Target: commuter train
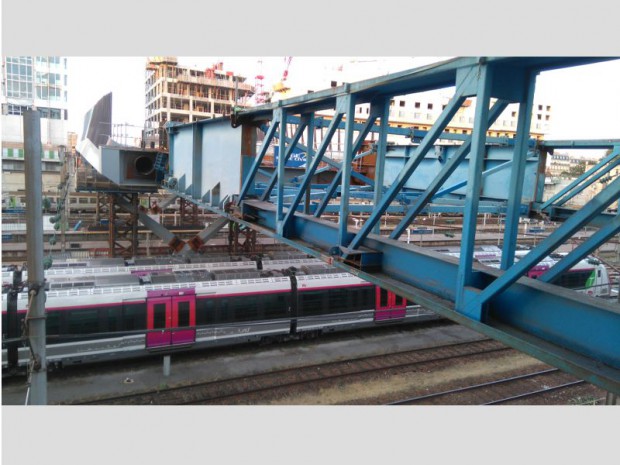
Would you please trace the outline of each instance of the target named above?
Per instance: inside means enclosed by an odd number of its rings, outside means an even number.
[[[46,277],[50,289],[46,294],[47,361],[50,368],[71,365],[201,349],[242,343],[306,338],[324,333],[390,324],[430,320],[439,318],[436,314],[348,273],[342,272],[315,259],[296,259],[292,260],[268,260],[209,263],[162,263],[147,265],[126,264],[122,266],[93,269],[83,266],[67,267],[47,270]],[[26,315],[28,296],[25,291],[17,294],[17,315],[7,313],[8,294],[3,294],[2,307],[3,346],[2,355],[3,369],[9,366],[8,344],[19,344],[17,366],[27,365],[30,354],[15,331]]]
[[[553,284],[592,296],[606,298],[610,297],[610,281],[607,269],[601,262],[593,257],[587,257],[576,264],[557,278]],[[474,259],[481,264],[495,268],[500,268],[502,249],[496,246],[475,246],[474,251]],[[555,253],[545,258],[528,271],[526,276],[533,279],[537,279],[551,267],[561,260],[565,254]],[[431,250],[458,258],[460,254],[460,247],[444,247]],[[517,262],[527,254],[529,250],[523,249],[515,251],[515,262]]]

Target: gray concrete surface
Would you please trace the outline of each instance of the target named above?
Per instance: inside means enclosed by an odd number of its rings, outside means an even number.
[[[325,336],[312,341],[277,344],[267,346],[251,345],[216,351],[204,351],[198,356],[171,355],[170,376],[165,376],[163,358],[143,360],[128,364],[119,364],[117,368],[107,366],[99,368],[95,365],[84,371],[71,370],[70,375],[50,376],[48,380],[48,404],[53,405],[90,400],[105,396],[128,394],[166,386],[170,387],[193,382],[202,382],[253,374],[267,371],[288,368],[369,355],[394,352],[481,339],[483,336],[465,327],[453,324],[448,326],[435,326],[423,328],[412,326],[384,330],[378,333],[366,331]],[[22,381],[3,382],[2,405],[24,405],[27,388],[24,377]]]

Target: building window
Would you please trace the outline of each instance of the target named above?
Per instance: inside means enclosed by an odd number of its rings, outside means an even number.
[[[512,111],[514,112],[511,112],[511,117],[513,117],[513,118],[517,116],[517,112],[516,111]]]
[[[549,112],[551,111],[551,106],[547,105],[546,107],[546,111]]]
[[[427,109],[431,110],[433,109],[433,105],[432,103],[428,103],[427,105]]]
[[[405,101],[399,101],[400,108],[401,107],[405,107]]]
[[[7,57],[5,61],[6,75],[6,87],[7,97],[12,98],[32,98],[32,82],[33,74],[32,57]]]
[[[414,107],[416,108],[420,108],[420,102],[415,102]]]
[[[52,119],[56,119],[58,120],[62,119],[62,114],[61,109],[49,108],[40,108],[38,109],[40,113],[42,118]]]
[[[23,106],[11,104],[6,104],[8,105],[3,106],[3,114],[10,115],[23,115],[23,114],[28,108],[27,106]]]
[[[335,81],[331,81],[331,87],[337,87],[337,82]]]
[[[543,110],[543,106],[542,105],[538,105],[538,110],[541,111]]]

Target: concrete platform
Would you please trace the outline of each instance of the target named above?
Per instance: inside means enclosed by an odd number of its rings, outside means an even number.
[[[460,325],[435,323],[409,326],[399,328],[391,327],[347,333],[327,335],[313,341],[293,342],[261,346],[255,344],[224,349],[205,351],[199,354],[178,354],[171,357],[170,376],[164,376],[163,357],[139,360],[131,363],[114,366],[109,364],[67,369],[59,373],[51,373],[48,378],[48,405],[54,405],[91,400],[104,396],[121,395],[161,387],[216,380],[268,371],[365,356],[481,339],[482,335]],[[4,380],[2,390],[2,405],[23,405],[26,397],[26,382],[23,377],[19,379]]]

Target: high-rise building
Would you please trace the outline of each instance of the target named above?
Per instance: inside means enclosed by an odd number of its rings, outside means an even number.
[[[2,121],[2,180],[3,202],[20,203],[20,192],[25,191],[23,114],[26,109],[35,109],[40,112],[41,120],[43,192],[56,190],[60,178],[61,164],[61,153],[66,149],[71,149],[67,140],[68,116],[67,93],[67,58],[63,57],[22,56],[16,57],[7,57],[2,58],[2,93],[1,97]]]
[[[176,57],[150,57],[147,61],[146,68],[145,91],[146,106],[145,125],[147,129],[147,141],[149,131],[152,133],[169,122],[185,123],[229,115],[233,112],[234,106],[242,106],[254,92],[252,85],[248,84],[245,77],[237,75],[230,71],[224,71],[222,62],[203,70],[179,66]]]

